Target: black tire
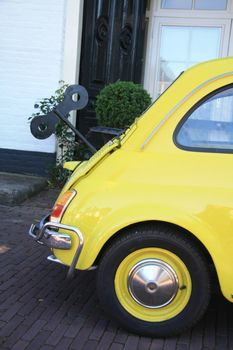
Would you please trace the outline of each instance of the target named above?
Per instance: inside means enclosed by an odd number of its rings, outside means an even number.
[[[200,320],[207,308],[210,298],[210,276],[206,259],[196,246],[183,233],[177,232],[169,226],[149,225],[140,225],[130,229],[114,241],[105,253],[100,262],[97,275],[97,289],[100,302],[104,310],[128,331],[147,336],[159,337],[164,336],[172,336],[182,332],[191,327]],[[149,272],[147,265],[153,264],[153,268],[158,269],[170,276],[164,269],[165,264],[171,267],[171,277],[167,277],[172,289],[172,300],[167,300],[168,304],[162,304],[162,299],[153,299],[152,307],[139,304],[135,297],[142,297],[134,291],[125,292],[126,286],[137,283],[137,274]],[[148,298],[149,281],[146,285],[140,284],[143,298]],[[180,277],[173,281],[173,274]],[[162,294],[165,299],[165,294],[163,289]]]

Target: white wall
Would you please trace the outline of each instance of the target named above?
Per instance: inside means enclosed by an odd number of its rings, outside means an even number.
[[[50,96],[58,86],[58,81],[63,77],[63,50],[66,4],[67,0],[1,0],[0,3],[0,148],[4,148],[31,151],[49,152],[50,153],[55,152],[56,147],[54,135],[45,140],[37,140],[31,135],[29,126],[28,117],[32,114],[35,101],[41,98]]]

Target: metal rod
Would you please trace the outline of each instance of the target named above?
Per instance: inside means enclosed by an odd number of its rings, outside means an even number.
[[[75,135],[79,137],[87,146],[91,151],[93,154],[97,152],[96,148],[78,131],[68,119],[69,118],[64,117],[60,112],[56,110],[56,107],[53,111],[57,116],[59,118],[75,133]]]

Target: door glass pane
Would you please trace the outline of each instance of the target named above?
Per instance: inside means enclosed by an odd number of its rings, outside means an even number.
[[[227,0],[195,0],[194,9],[199,10],[226,10],[227,6]]]
[[[161,4],[161,8],[166,9],[192,9],[192,0],[162,0]]]
[[[160,52],[158,80],[156,97],[163,92],[180,73],[191,66],[200,62],[212,59],[219,57],[219,53],[221,36],[221,27],[208,27],[170,26],[166,25],[161,27],[161,37]]]
[[[228,88],[228,89],[215,95],[207,100],[197,108],[194,111],[184,123],[180,129],[177,136],[177,140],[180,145],[186,147],[206,149],[233,150],[233,88]]]

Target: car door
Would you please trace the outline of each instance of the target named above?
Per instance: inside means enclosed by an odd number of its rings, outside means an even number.
[[[176,154],[177,160],[182,168],[179,181],[183,183],[183,192],[190,193],[190,199],[186,201],[190,213],[205,226],[206,230],[202,237],[202,242],[204,243],[214,259],[223,289],[226,288],[225,295],[229,300],[233,290],[233,261],[232,257],[233,243],[233,84],[229,84],[218,89],[205,96],[192,107],[180,121],[177,126],[173,135],[173,140],[178,151]]]

